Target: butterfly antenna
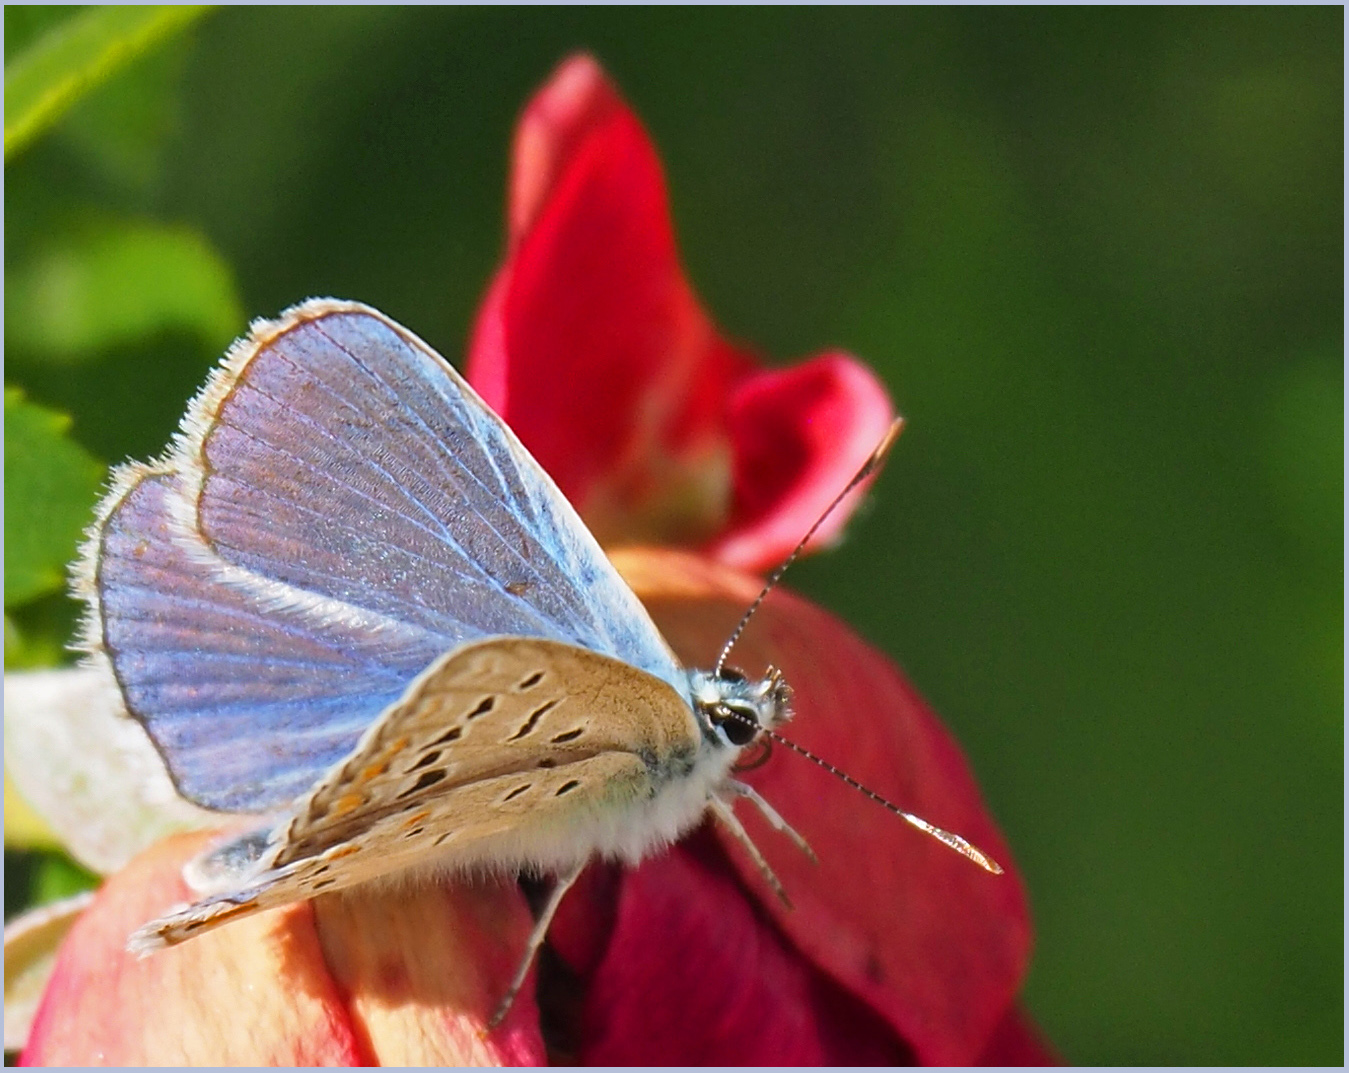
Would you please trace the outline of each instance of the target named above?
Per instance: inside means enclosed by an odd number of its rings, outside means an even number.
[[[741,712],[723,707],[722,712],[728,717],[734,718],[759,731],[767,738],[782,745],[822,768],[911,825],[931,836],[992,874],[1004,874],[1004,869],[993,859],[962,837],[938,827],[919,817],[900,808],[824,759],[769,728],[762,726]]]
[[[995,874],[1001,874],[1005,871],[997,862],[962,837],[931,824],[925,820],[896,806],[843,771],[804,748],[768,728],[762,728],[763,732],[779,743],[821,767],[911,825],[935,838],[989,872]]]
[[[904,426],[904,418],[896,417],[880,442],[850,481],[815,521],[793,550],[768,578],[762,590],[744,614],[721,651],[715,665],[714,675],[720,675],[731,652],[753,615],[824,522],[847,496],[859,485],[879,469]]]

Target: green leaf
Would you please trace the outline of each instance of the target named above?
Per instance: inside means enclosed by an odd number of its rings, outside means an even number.
[[[5,614],[5,670],[51,668],[72,662],[76,655],[67,646],[77,634],[85,605],[60,589],[27,601],[21,606],[9,607]]]
[[[166,330],[179,329],[197,334],[210,351],[220,350],[238,334],[245,318],[230,269],[205,238],[191,228],[153,223],[104,224],[57,240],[7,272],[5,284],[5,337],[8,345],[26,354],[61,361],[80,360],[115,345],[129,343]]]
[[[14,785],[6,769],[4,773],[4,836],[6,848],[29,849],[60,849],[60,841],[39,814],[32,808]]]
[[[3,15],[5,63],[9,63],[57,25],[76,17],[88,9],[89,5],[60,5],[14,4],[5,6]]]
[[[4,619],[5,634],[4,665],[6,671],[55,667],[71,657],[66,645],[74,634],[68,623],[62,623],[66,627],[59,633],[53,630],[29,631],[18,621],[6,613]],[[59,598],[55,593],[26,605],[21,611],[28,612],[32,607],[44,605],[50,600]]]
[[[4,595],[6,608],[64,586],[66,564],[73,558],[83,528],[88,522],[103,479],[104,467],[66,435],[71,420],[64,415],[26,401],[19,390],[6,387],[4,405],[4,468],[5,498]]]
[[[181,124],[181,89],[193,45],[188,35],[181,35],[117,73],[77,103],[52,133],[75,158],[88,164],[93,172],[110,182],[110,192],[150,195],[161,179],[168,156],[170,138]]]
[[[34,904],[41,905],[51,903],[86,890],[96,889],[100,881],[99,877],[80,865],[65,854],[58,851],[45,852],[33,875],[32,898]]]
[[[5,65],[4,154],[6,160],[59,118],[76,100],[130,62],[204,14],[209,6],[97,6],[49,29],[36,42]]]

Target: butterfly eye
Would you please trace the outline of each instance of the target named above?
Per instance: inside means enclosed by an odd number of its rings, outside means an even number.
[[[752,710],[747,710],[738,705],[724,705],[720,710],[719,716],[713,716],[714,724],[719,728],[730,743],[735,746],[744,746],[756,737],[760,729],[757,717]]]

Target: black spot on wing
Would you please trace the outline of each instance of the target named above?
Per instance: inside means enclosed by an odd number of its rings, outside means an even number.
[[[583,728],[578,728],[555,736],[550,740],[555,744],[563,744],[574,740],[581,736],[583,732]]]
[[[475,708],[467,714],[467,719],[474,719],[489,713],[495,705],[496,700],[496,696],[487,696],[481,700]]]
[[[555,793],[555,796],[559,797],[564,795],[579,787],[582,784],[577,780],[570,780],[559,788]]]
[[[545,703],[533,711],[527,720],[509,740],[516,741],[530,733],[535,727],[540,719],[560,702],[561,698],[556,698]]]
[[[544,677],[544,671],[536,671],[520,682],[515,688],[519,691],[523,691],[535,687]]]
[[[434,785],[446,777],[446,771],[442,769],[433,769],[422,774],[418,779],[415,784],[400,793],[397,798],[401,799]]]

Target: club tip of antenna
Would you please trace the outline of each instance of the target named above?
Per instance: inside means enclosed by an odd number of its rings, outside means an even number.
[[[928,831],[933,834],[950,848],[954,849],[963,856],[989,873],[996,875],[1003,875],[1005,870],[995,860],[967,841],[959,836],[952,835],[948,832],[934,830],[929,827]]]
[[[903,416],[897,415],[872,453],[863,469],[863,475],[868,474],[873,471],[883,463],[893,445],[903,430],[906,422]]]
[[[947,842],[947,844],[958,851],[962,855],[988,872],[995,875],[1004,874],[1004,869],[992,858],[965,840],[955,836],[959,844],[955,842]]]

